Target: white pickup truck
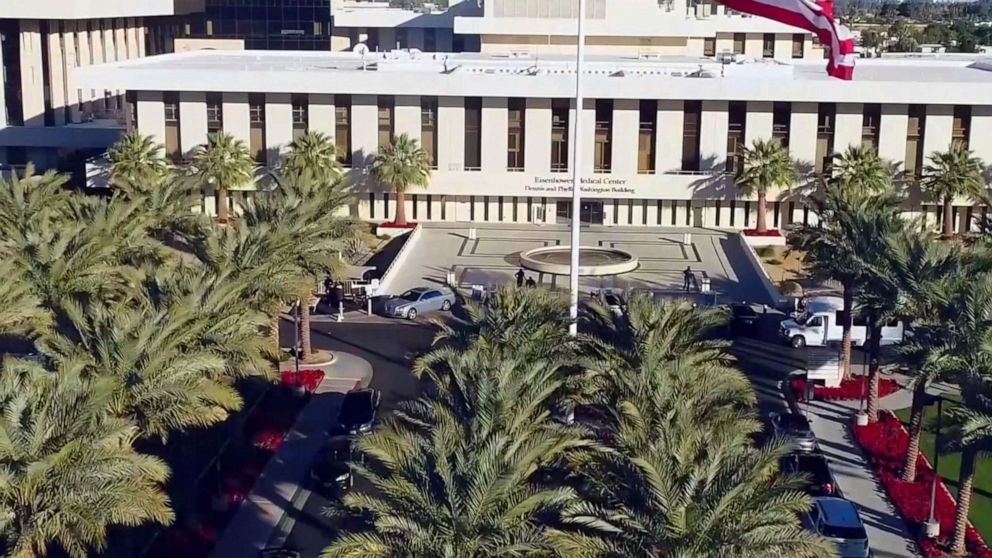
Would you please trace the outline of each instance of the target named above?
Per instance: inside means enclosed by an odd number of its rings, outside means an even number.
[[[842,341],[843,327],[839,319],[843,309],[843,300],[839,297],[818,297],[807,300],[804,310],[791,319],[784,320],[780,325],[779,336],[795,348],[810,346],[827,346],[828,344]],[[901,321],[893,321],[883,325],[881,345],[897,344],[904,339],[905,329]],[[859,347],[867,341],[867,328],[863,320],[856,316],[852,330],[852,342]]]

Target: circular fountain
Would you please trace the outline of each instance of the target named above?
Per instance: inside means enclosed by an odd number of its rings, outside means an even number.
[[[635,270],[639,265],[638,259],[628,252],[613,248],[579,246],[579,264],[578,275],[583,276],[607,276],[623,274]],[[550,246],[530,250],[520,254],[520,265],[529,270],[556,275],[568,275],[570,271],[570,246]]]

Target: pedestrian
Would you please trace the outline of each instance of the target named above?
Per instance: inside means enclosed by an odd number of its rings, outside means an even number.
[[[689,265],[683,272],[684,279],[683,288],[684,291],[689,292],[691,284],[694,278],[694,274]]]
[[[517,287],[519,288],[523,287],[525,278],[525,273],[521,267],[515,274]]]
[[[536,287],[536,283],[533,277],[528,277],[526,280],[526,287],[529,288],[534,288]]]

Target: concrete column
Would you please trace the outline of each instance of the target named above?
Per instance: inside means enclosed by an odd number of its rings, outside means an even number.
[[[637,100],[619,99],[614,101],[613,114],[612,145],[612,173],[620,175],[636,175],[638,171],[638,152],[640,104]]]
[[[508,102],[506,98],[498,97],[482,97],[481,127],[482,132],[481,141],[481,160],[482,170],[488,172],[505,172],[507,163],[508,137]]]
[[[20,20],[20,52],[22,99],[24,126],[44,126],[44,109],[43,68],[41,52],[41,40],[40,25],[38,20]]]
[[[716,43],[716,53],[718,54],[722,52],[733,52],[733,33],[723,33],[717,32],[715,37]]]
[[[99,27],[99,21],[94,21],[91,25],[91,29],[88,34],[90,42],[90,50],[91,64],[96,65],[106,62],[103,41],[103,34]],[[94,90],[92,99],[93,111],[104,111],[107,109],[103,90]]]
[[[143,134],[151,137],[158,143],[165,144],[165,128],[164,105],[161,93],[155,92],[137,91],[137,104],[138,120],[140,124],[140,129]]]
[[[80,108],[81,91],[76,86],[74,75],[74,68],[79,67],[79,54],[76,50],[77,23],[73,21],[64,21],[63,26],[64,32],[65,66],[67,70],[65,78],[65,84],[68,97],[66,103],[70,110],[69,118],[73,122],[77,122],[81,121]]]
[[[138,47],[137,20],[133,18],[127,18],[125,21],[125,30],[126,58],[129,60],[134,59],[138,57]]]
[[[520,223],[524,223],[528,222],[529,216],[527,210],[527,196],[518,196],[516,201],[517,209],[517,218],[516,222]]]
[[[759,139],[766,140],[772,137],[773,129],[773,103],[762,101],[748,101],[746,110],[745,133],[745,143],[748,147],[752,146],[755,140]]]
[[[700,139],[700,162],[699,169],[717,171],[725,169],[729,113],[728,112],[728,103],[724,101],[703,101],[702,108]]]
[[[969,148],[979,157],[988,164],[992,164],[992,106],[988,105],[977,105],[972,107],[969,142]]]
[[[7,104],[6,106],[5,88],[1,86],[0,87],[0,127],[6,126],[6,119],[5,119]],[[0,161],[6,161],[7,154],[6,153],[6,148],[0,147]],[[3,50],[2,43],[0,43],[0,60],[2,60],[2,56]],[[0,86],[2,84],[2,76],[0,76]]]
[[[834,151],[839,154],[844,152],[848,147],[861,145],[862,141],[863,121],[863,104],[859,103],[838,103],[836,106],[836,124],[834,134]]]
[[[394,113],[394,130],[396,135],[406,134],[419,142],[421,135],[420,96],[395,96]]]
[[[672,100],[661,100],[658,104],[656,139],[656,173],[660,174],[680,170],[682,153],[681,140],[683,136],[684,122],[684,101]],[[666,138],[670,141],[662,141]]]
[[[525,125],[525,171],[530,174],[546,174],[550,172],[551,152],[551,131],[552,121],[551,100],[544,98],[528,98],[526,102]]]
[[[282,153],[286,150],[293,140],[292,131],[292,110],[291,95],[282,93],[272,93],[266,94],[265,105],[265,120],[266,160],[269,167],[276,167],[280,162]]]
[[[651,199],[647,200],[647,204],[646,208],[647,214],[647,226],[657,226],[659,222],[660,215],[657,200]]]
[[[121,61],[128,60],[128,43],[126,35],[126,20],[119,19],[115,21],[114,35],[116,42],[116,60]]]
[[[924,135],[924,162],[935,151],[946,151],[950,146],[953,123],[953,105],[927,105]]]
[[[104,60],[108,63],[116,61],[116,50],[114,46],[114,35],[113,20],[104,20],[104,27],[102,35],[102,41],[104,49]]]
[[[138,54],[137,58],[142,58],[146,56],[146,36],[148,31],[145,25],[143,18],[139,18],[136,23],[136,34]]]
[[[222,110],[223,128],[225,132],[242,141],[247,145],[250,145],[250,114],[248,97],[248,93],[238,92],[225,92],[222,98]]]
[[[207,115],[205,94],[201,92],[181,92],[180,97],[180,151],[187,156],[196,146],[207,143]]]
[[[378,136],[377,129],[378,115],[377,98],[373,95],[353,95],[352,99],[351,118],[351,142],[353,153],[353,168],[360,169],[369,165],[378,149]]]
[[[630,225],[637,226],[644,226],[645,215],[644,212],[644,201],[640,199],[631,199],[627,201],[631,208],[632,206],[632,215]]]
[[[465,114],[463,97],[439,97],[438,120],[438,163],[439,171],[462,171],[464,167],[465,135]]]
[[[49,72],[51,102],[54,114],[54,125],[60,126],[65,124],[65,112],[61,109],[67,105],[65,82],[65,69],[60,40],[59,22],[53,22],[49,34],[43,40],[47,41],[49,54],[49,64],[45,71]]]
[[[879,155],[882,159],[897,163],[899,163],[901,169],[905,169],[905,161],[908,125],[908,104],[882,104],[881,109],[878,143],[879,147]]]
[[[791,62],[792,58],[792,34],[786,34],[778,33],[775,37],[774,59],[778,61],[787,62]]]
[[[603,200],[604,221],[604,225],[615,225],[619,224],[614,220],[614,203],[616,200],[607,198]]]
[[[88,28],[89,23],[86,21],[78,21],[76,24],[76,36],[78,40],[77,67],[91,65],[93,62],[90,35]],[[95,93],[93,89],[80,90],[81,99],[82,103],[80,107],[80,112],[88,112],[92,110],[92,103]]]
[[[333,144],[335,133],[335,112],[334,95],[326,94],[309,94],[309,107],[308,124],[309,130],[320,132],[328,136]]]
[[[817,103],[805,102],[793,102],[790,124],[789,151],[795,161],[811,165],[815,164],[816,154],[817,124],[818,110]]]
[[[763,56],[763,34],[759,33],[747,33],[745,37],[745,56],[757,59],[761,59]]]

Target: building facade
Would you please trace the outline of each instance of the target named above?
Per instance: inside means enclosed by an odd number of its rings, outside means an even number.
[[[65,171],[78,171],[87,157],[101,153],[118,138],[123,127],[123,99],[118,89],[81,87],[75,80],[75,69],[91,65],[133,60],[152,54],[172,51],[171,38],[178,32],[183,15],[202,8],[202,0],[74,0],[70,2],[55,0],[2,0],[0,4],[0,58],[3,64],[2,85],[0,89],[0,167],[17,169],[30,162],[41,168],[58,168]]]
[[[750,59],[733,63],[705,58],[669,57],[591,56],[586,69],[586,105],[579,111],[573,104],[575,65],[568,57],[482,54],[415,54],[396,52],[372,57],[349,53],[270,53],[195,52],[81,69],[77,76],[87,87],[128,90],[138,129],[161,140],[174,157],[182,157],[218,129],[245,140],[261,164],[275,166],[295,134],[310,128],[329,134],[338,147],[354,191],[353,215],[375,221],[392,218],[396,198],[369,173],[373,156],[398,133],[418,138],[435,165],[429,188],[407,196],[407,215],[418,221],[552,223],[570,220],[572,145],[582,144],[583,222],[625,226],[697,226],[740,228],[755,226],[756,203],[739,195],[732,175],[740,163],[738,146],[760,138],[777,137],[810,172],[829,172],[830,155],[856,143],[868,145],[913,177],[920,176],[927,155],[961,141],[986,161],[992,161],[992,62],[962,60],[886,58],[861,62],[851,83],[826,77],[822,61]],[[769,222],[779,226],[811,219],[802,188],[770,194]],[[955,210],[956,229],[967,229],[979,209],[962,200]],[[939,211],[915,194],[908,209],[939,218]],[[212,213],[214,200],[205,191],[201,209]],[[582,118],[582,137],[576,139],[573,125]]]

